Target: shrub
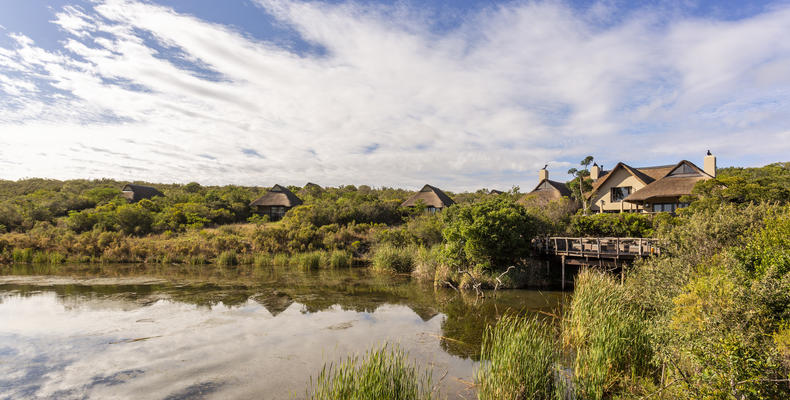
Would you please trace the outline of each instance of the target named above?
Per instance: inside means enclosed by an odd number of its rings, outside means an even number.
[[[540,221],[528,214],[526,209],[508,197],[496,197],[479,203],[451,207],[444,212],[446,228],[442,231],[446,244],[443,250],[444,259],[454,267],[478,267],[488,270],[518,263],[529,255],[531,247],[531,240],[537,231]]]
[[[429,399],[433,398],[430,372],[424,372],[415,363],[408,361],[407,355],[397,347],[389,347],[385,345],[378,349],[368,350],[362,358],[355,356],[349,358],[337,365],[331,364],[325,365],[315,381],[311,379],[306,394],[306,398],[320,400],[351,399],[389,399],[396,400]]]
[[[514,316],[503,316],[494,327],[488,327],[483,337],[481,356],[481,364],[477,372],[479,384],[478,398],[482,400],[493,399],[548,399],[553,397],[554,393],[553,377],[558,356],[558,344],[556,335],[551,324],[535,317],[530,318]]]
[[[376,248],[373,255],[372,265],[373,269],[379,272],[411,273],[414,268],[414,248],[410,247],[396,247],[387,245],[383,245]]]

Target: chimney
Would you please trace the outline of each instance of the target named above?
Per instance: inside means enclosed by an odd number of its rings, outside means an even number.
[[[594,163],[590,170],[590,177],[593,181],[597,180],[600,176],[601,168],[596,164],[598,163]]]
[[[544,168],[539,171],[539,181],[541,182],[544,180],[548,180],[549,174],[547,169],[545,168]]]
[[[708,149],[707,154],[704,158],[704,169],[703,167],[704,172],[711,176],[715,178],[716,176],[716,165],[717,165],[715,156],[711,154],[710,150]]]

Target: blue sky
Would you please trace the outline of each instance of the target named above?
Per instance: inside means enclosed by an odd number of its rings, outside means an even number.
[[[694,1],[478,1],[464,0],[372,2],[266,0],[72,1],[4,0],[0,6],[0,178],[44,177],[61,178],[106,177],[135,180],[259,185],[316,183],[411,187],[429,183],[453,190],[534,186],[538,169],[548,162],[553,179],[567,180],[566,171],[589,153],[606,166],[622,161],[637,166],[674,163],[683,158],[699,163],[708,148],[718,156],[720,166],[754,166],[787,159],[790,152],[790,27],[790,2]]]

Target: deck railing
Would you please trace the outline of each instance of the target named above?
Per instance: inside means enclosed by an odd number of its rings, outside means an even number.
[[[602,238],[584,237],[547,237],[533,240],[533,243],[538,250],[545,254],[578,257],[611,258],[629,258],[642,257],[654,254],[660,254],[659,240],[651,238],[629,238],[607,237]]]

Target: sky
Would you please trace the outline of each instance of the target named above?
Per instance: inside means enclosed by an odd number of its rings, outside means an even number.
[[[44,178],[110,178],[165,183],[239,184],[256,186],[317,184],[331,186],[346,184],[414,188],[429,183],[453,191],[485,188],[530,190],[537,182],[537,170],[547,164],[552,180],[568,181],[567,171],[589,154],[606,168],[621,161],[633,166],[675,164],[683,158],[700,165],[707,149],[716,154],[719,166],[759,166],[790,158],[790,1],[531,1],[415,0],[389,1],[201,0],[0,0],[0,179]]]

